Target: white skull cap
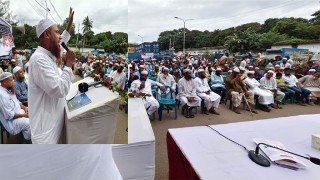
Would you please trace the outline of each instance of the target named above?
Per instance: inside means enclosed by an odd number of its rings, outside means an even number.
[[[43,19],[37,24],[36,29],[36,34],[38,38],[43,34],[43,32],[53,25],[55,25],[55,23],[49,19]]]

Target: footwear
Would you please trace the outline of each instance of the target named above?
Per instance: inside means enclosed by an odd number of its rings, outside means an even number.
[[[267,107],[261,106],[260,108],[262,111],[269,112],[272,110]]]
[[[298,105],[305,106],[307,105],[301,102],[298,102]]]
[[[258,114],[258,112],[256,110],[252,109],[251,108],[252,113]]]
[[[214,109],[210,109],[210,113],[217,115],[220,115],[220,113],[219,113],[215,110]]]
[[[241,114],[238,108],[237,107],[233,107],[233,109],[232,109],[235,113],[240,114]]]
[[[278,109],[278,106],[274,104],[271,104],[270,106],[275,109]]]

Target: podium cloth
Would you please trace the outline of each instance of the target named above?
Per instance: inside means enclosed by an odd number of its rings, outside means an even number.
[[[120,145],[113,145],[113,156],[119,170],[123,178],[126,179],[153,180],[155,176],[155,137],[151,125],[149,118],[145,109],[144,104],[141,98],[129,98],[128,115],[128,144]]]
[[[119,111],[120,97],[117,93],[113,92],[104,86],[98,85],[98,87],[90,87],[86,94],[92,102],[89,104],[74,110],[70,112],[66,102],[65,108],[66,110],[65,116],[66,130],[66,143],[71,144],[113,144],[116,129],[117,121],[117,115]],[[79,95],[78,88],[78,84],[82,82],[90,83],[93,82],[93,78],[88,77],[73,84],[72,83],[70,91],[67,97],[67,101],[73,97],[77,94]]]

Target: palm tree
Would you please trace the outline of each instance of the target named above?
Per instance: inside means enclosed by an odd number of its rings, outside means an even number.
[[[93,21],[89,19],[88,15],[87,17],[85,17],[82,23],[83,27],[83,29],[82,27],[84,37],[83,44],[84,45],[86,40],[85,37],[86,33],[90,32],[92,27],[93,27],[92,24],[93,26]]]

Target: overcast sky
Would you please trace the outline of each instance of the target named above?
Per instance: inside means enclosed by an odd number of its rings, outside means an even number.
[[[311,14],[320,9],[320,5],[319,0],[129,0],[128,15],[129,16],[128,23],[129,42],[134,43],[141,43],[141,39],[138,35],[143,36],[143,42],[156,41],[161,31],[183,28],[183,21],[173,18],[176,16],[185,19],[194,19],[194,20],[186,22],[186,27],[190,30],[207,30],[212,31],[216,29],[223,29],[247,23],[254,22],[262,23],[269,18],[294,17],[311,18]]]
[[[49,14],[49,19],[54,19],[58,24],[62,24],[63,20],[68,17],[69,13],[69,6],[73,7],[75,12],[74,18],[74,22],[76,25],[76,31],[80,22],[80,32],[82,27],[81,23],[87,15],[93,22],[93,28],[92,30],[96,33],[108,31],[115,32],[128,32],[128,0],[14,0],[10,0],[10,8],[12,12],[16,15],[16,20],[20,21],[20,24],[24,23],[32,25],[36,25],[40,20],[44,18],[45,14],[45,10],[40,6],[46,7],[46,1],[47,1],[47,5],[53,18]],[[51,6],[51,2],[53,4],[54,8]],[[54,9],[55,7],[57,14]],[[58,17],[60,16],[62,20]]]

